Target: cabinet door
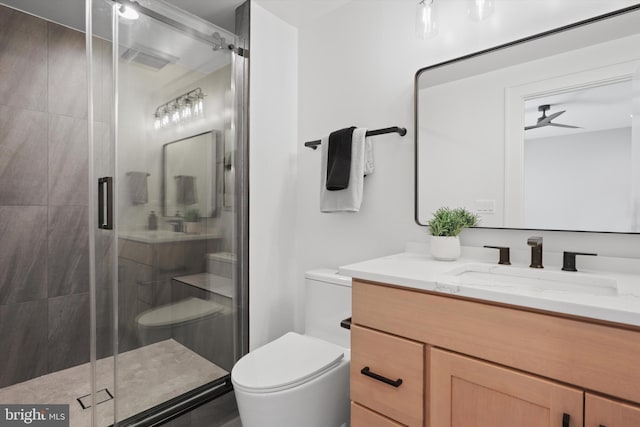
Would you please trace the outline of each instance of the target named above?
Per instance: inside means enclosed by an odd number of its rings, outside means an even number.
[[[583,427],[583,391],[513,370],[445,351],[431,348],[429,352],[429,370],[428,417],[431,427]]]
[[[585,427],[636,427],[640,426],[640,407],[615,401],[587,393],[585,400]]]

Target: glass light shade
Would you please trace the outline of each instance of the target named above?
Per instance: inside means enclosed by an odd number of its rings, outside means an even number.
[[[436,7],[435,2],[437,0],[421,0],[418,4],[416,10],[416,31],[418,36],[423,39],[431,38],[437,35],[438,31]]]
[[[118,15],[123,18],[125,19],[132,20],[137,20],[139,17],[139,13],[132,7],[128,5],[120,5],[118,8]]]
[[[494,7],[494,0],[468,0],[468,13],[472,20],[477,21],[481,21],[487,19],[493,13]]]

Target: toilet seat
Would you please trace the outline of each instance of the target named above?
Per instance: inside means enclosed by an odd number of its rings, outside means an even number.
[[[138,316],[137,322],[140,326],[147,327],[160,327],[185,323],[218,313],[224,310],[223,306],[214,302],[194,297],[191,297],[186,299],[149,310]]]
[[[315,338],[290,332],[281,337],[249,353],[239,360],[232,370],[232,381],[235,388],[252,393],[266,393],[284,390],[298,386],[311,380],[323,374],[341,363],[344,357],[345,349],[340,346]]]

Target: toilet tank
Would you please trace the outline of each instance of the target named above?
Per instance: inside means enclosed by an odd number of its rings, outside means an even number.
[[[350,348],[350,335],[348,330],[341,327],[340,322],[345,319],[351,317],[351,277],[339,275],[336,270],[326,269],[318,269],[306,272],[305,277],[306,286],[305,307],[305,334],[331,342],[346,348]]]

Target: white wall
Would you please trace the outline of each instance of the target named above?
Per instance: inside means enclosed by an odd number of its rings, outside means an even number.
[[[631,127],[622,128],[530,139],[525,140],[524,173],[525,224],[529,228],[575,230],[623,231],[632,229],[631,216],[631,182],[632,178],[631,147]]]
[[[297,289],[295,277],[296,189],[297,161],[296,154],[298,141],[297,132],[297,67],[298,49],[297,30],[253,1],[251,7],[250,84],[250,164],[249,237],[250,287],[249,322],[250,350],[278,337],[293,328]]]
[[[426,241],[427,229],[415,225],[413,218],[413,122],[413,77],[419,68],[622,7],[630,5],[634,1],[543,0],[497,1],[495,13],[487,22],[473,23],[465,15],[465,1],[440,2],[441,33],[434,39],[423,41],[414,36],[415,1],[379,0],[375,1],[354,1],[299,29],[299,109],[296,246],[297,258],[296,284],[300,287],[298,305],[302,307],[304,270],[320,266],[336,266],[401,251],[406,241]],[[376,172],[365,182],[363,209],[358,214],[321,214],[318,208],[320,153],[301,147],[304,141],[320,138],[331,131],[351,124],[371,128],[399,125],[409,129],[407,136],[388,135],[375,137]],[[526,238],[534,233],[545,237],[545,248],[553,250],[577,250],[617,256],[640,257],[640,236],[581,233],[517,231],[513,230],[466,230],[461,237],[464,245],[502,244],[526,249]],[[296,318],[296,328],[303,329],[303,318],[300,313]]]

